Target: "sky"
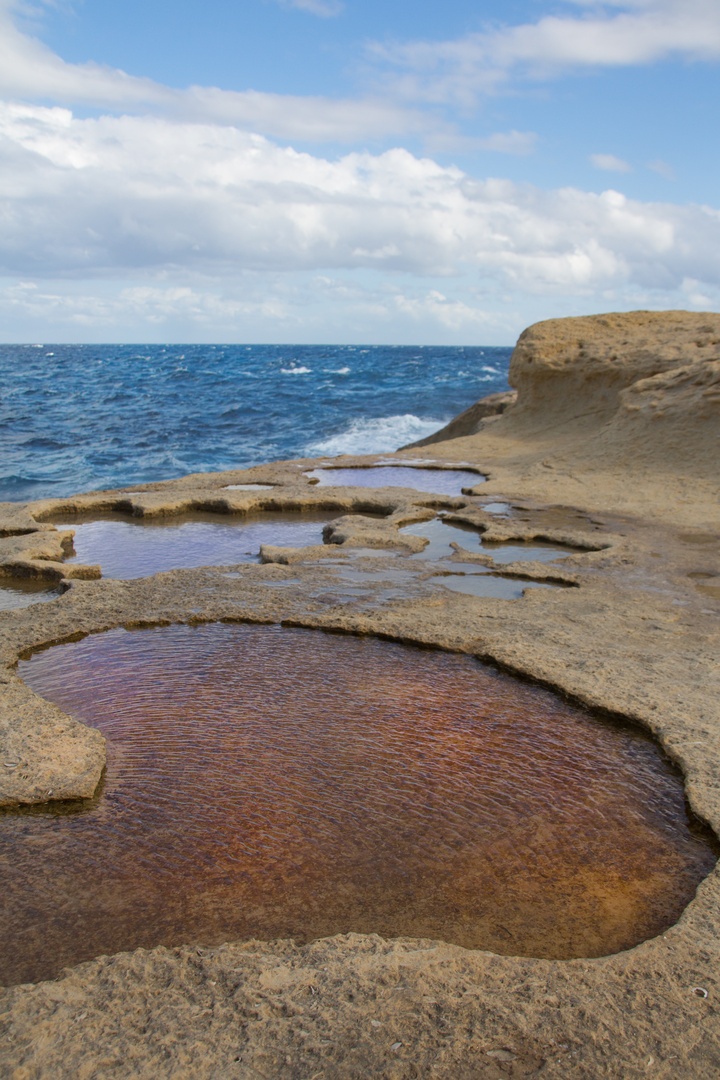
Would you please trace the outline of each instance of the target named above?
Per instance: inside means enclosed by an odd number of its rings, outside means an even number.
[[[509,345],[526,325],[544,318],[636,309],[720,310],[720,0],[414,0],[178,0],[172,5],[156,0],[0,0],[0,342],[226,342]]]

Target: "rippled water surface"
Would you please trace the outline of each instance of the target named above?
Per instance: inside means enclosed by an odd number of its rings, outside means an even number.
[[[173,569],[215,565],[228,565],[257,560],[261,544],[295,547],[323,543],[322,527],[336,515],[323,513],[268,512],[254,516],[241,517],[216,514],[195,514],[191,516],[142,519],[116,514],[112,518],[87,520],[71,516],[54,518],[52,523],[74,529],[74,554],[67,562],[101,566],[103,576],[124,579],[138,578]]]
[[[463,488],[470,488],[485,481],[485,477],[469,470],[429,469],[401,466],[375,466],[368,468],[318,468],[305,474],[318,479],[320,486],[349,486],[378,487],[389,486],[413,488],[424,492],[458,496],[462,494]]]
[[[657,933],[675,921],[715,859],[711,849],[688,821],[680,782],[647,737],[609,725],[543,691],[487,669],[471,658],[310,630],[227,624],[102,633],[42,651],[20,665],[22,678],[74,716],[100,728],[108,739],[108,773],[101,796],[76,813],[7,813],[0,818],[0,867],[4,913],[0,926],[1,978],[10,982],[54,976],[63,965],[137,946],[293,936],[301,940],[349,930],[430,937],[509,954],[563,957],[611,953]]]
[[[269,461],[319,455],[386,453],[429,434],[483,395],[506,389],[511,347],[229,345],[57,345],[44,347],[0,345],[0,500],[27,500],[123,486],[202,472],[241,468]]]

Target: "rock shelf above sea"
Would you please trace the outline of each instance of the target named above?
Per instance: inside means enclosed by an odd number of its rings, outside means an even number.
[[[636,312],[542,322],[521,334],[509,372],[518,399],[469,409],[447,427],[443,440],[392,455],[304,459],[34,503],[0,505],[0,575],[44,579],[59,589],[56,599],[0,613],[0,789],[7,808],[91,796],[106,760],[103,737],[34,694],[17,676],[14,664],[31,649],[113,627],[226,620],[272,622],[382,637],[471,654],[649,730],[682,773],[694,814],[720,834],[720,315]],[[614,956],[558,962],[476,952],[434,941],[342,935],[301,946],[289,941],[142,950],[83,963],[55,981],[0,991],[0,1065],[13,1080],[143,1076],[251,1080],[259,1076],[335,1080],[364,1077],[494,1080],[504,1077],[714,1080],[720,1072],[720,877],[716,868],[703,882],[677,924],[665,934]],[[101,567],[68,562],[72,525],[52,526],[57,514],[126,514],[149,521],[209,512],[241,516],[266,511],[329,513],[324,543],[306,547],[264,546],[257,562],[171,571],[127,581],[101,575]],[[424,541],[399,529],[442,514],[494,542],[546,541],[574,548],[560,563],[507,563],[501,571],[532,583],[554,581],[566,588],[528,588],[519,600],[470,596],[446,589],[428,560],[402,557],[422,552]],[[314,485],[306,474],[321,466],[369,467],[394,463],[424,468],[472,470],[479,482],[454,496],[404,489]],[[449,563],[486,557],[457,549]]]

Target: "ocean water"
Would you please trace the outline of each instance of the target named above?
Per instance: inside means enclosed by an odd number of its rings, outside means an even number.
[[[172,478],[193,472],[240,468],[293,457],[390,452],[434,431],[481,396],[506,389],[511,347],[321,346],[186,346],[0,345],[0,501],[21,501]]]

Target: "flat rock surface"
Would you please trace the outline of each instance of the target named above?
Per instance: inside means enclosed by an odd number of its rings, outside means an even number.
[[[502,414],[482,420],[476,434],[432,445],[426,467],[473,467],[489,478],[458,499],[407,490],[315,487],[302,475],[319,461],[289,462],[62,500],[0,507],[0,571],[63,578],[65,591],[51,602],[0,613],[0,778],[4,805],[83,796],[97,781],[105,758],[100,737],[28,690],[13,667],[26,650],[119,625],[246,619],[380,635],[474,654],[647,727],[684,772],[688,800],[696,813],[720,833],[720,507],[718,502],[720,315],[633,313],[537,324],[522,336],[510,370],[519,399]],[[0,991],[0,1076],[20,1080],[155,1077],[326,1080],[374,1077],[496,1080],[511,1078],[715,1080],[720,1073],[720,877],[716,869],[703,883],[675,927],[627,952],[603,958],[557,962],[476,952],[438,942],[345,935],[300,946],[290,941],[161,948],[98,958],[45,983]],[[62,570],[67,544],[48,524],[59,511],[123,510],[141,518],[211,510],[229,513],[301,508],[337,512],[321,548],[265,548],[262,562],[161,573],[145,579],[116,581],[75,565],[71,582]],[[520,601],[479,598],[448,591],[420,553],[423,541],[396,532],[402,525],[431,518],[438,509],[485,530],[487,540],[543,539],[576,544],[577,551],[551,572],[569,588],[529,589]],[[548,564],[504,564],[502,572],[545,581]],[[368,466],[386,456],[336,459],[333,464]],[[228,490],[229,484],[272,483],[271,491]],[[408,465],[419,456],[408,450],[393,459]],[[485,511],[500,502],[508,512]]]

